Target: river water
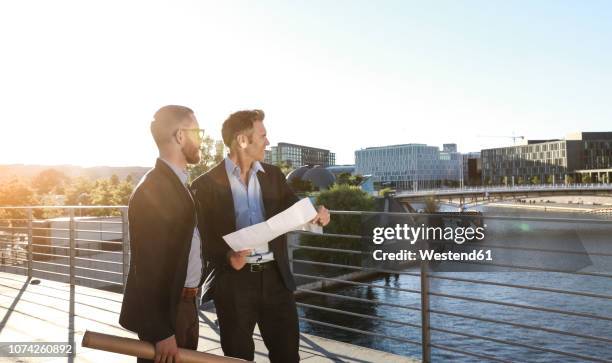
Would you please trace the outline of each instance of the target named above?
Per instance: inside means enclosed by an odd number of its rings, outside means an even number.
[[[434,275],[605,295],[604,297],[581,296],[447,280],[434,278],[430,279],[430,292],[464,297],[460,299],[434,295],[430,297],[431,321],[431,339],[433,344],[466,352],[486,355],[513,362],[583,362],[588,357],[612,361],[612,344],[608,341],[571,336],[444,314],[458,314],[485,319],[492,319],[612,340],[612,278],[603,276],[579,275],[555,272],[517,270],[505,268],[491,271],[462,272],[433,272]],[[593,252],[612,253],[612,224],[571,223],[559,221],[541,222],[485,219],[487,226],[486,244],[579,251],[587,254],[577,254],[491,250],[500,253],[494,261],[510,262],[514,265],[535,266],[539,268],[599,273],[612,276],[612,256],[593,256]],[[347,286],[328,292],[409,307],[402,308],[314,295],[301,296],[298,301],[401,322],[421,325],[421,312],[410,308],[420,308],[420,294],[383,288],[387,287],[420,290],[420,279],[416,276],[398,274],[375,278],[365,282],[381,287]],[[357,317],[300,306],[299,311],[301,317],[361,330],[421,342],[421,328],[384,321]],[[402,355],[421,358],[421,346],[375,336],[362,334],[302,321],[300,325],[302,332]],[[486,216],[494,216],[564,218],[596,218],[583,214],[519,210],[494,207],[479,207]],[[464,362],[487,361],[483,359],[432,348],[432,361],[437,362]],[[491,301],[595,315],[601,318],[577,316],[487,303]],[[566,352],[583,356],[574,358],[530,348],[525,345]],[[490,338],[486,340],[434,330],[439,329]],[[523,346],[511,346],[492,339],[516,343]]]

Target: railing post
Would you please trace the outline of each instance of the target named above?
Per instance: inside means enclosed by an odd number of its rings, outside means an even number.
[[[27,227],[27,248],[28,270],[28,278],[32,279],[33,269],[33,233],[32,224],[33,226],[32,219],[33,217],[31,208],[27,208],[27,220],[28,218]]]
[[[124,290],[126,285],[129,271],[129,237],[128,212],[127,208],[121,208],[122,228],[122,248],[123,256],[122,254],[123,261],[122,259],[123,265],[123,284]]]
[[[427,260],[421,260],[420,266],[421,298],[421,314],[422,336],[422,363],[431,363],[431,348],[430,313],[429,288],[428,267]]]
[[[75,274],[75,266],[76,244],[75,217],[74,208],[70,208],[69,211],[69,261],[70,259],[69,268],[69,277],[70,285],[74,286],[76,281]]]

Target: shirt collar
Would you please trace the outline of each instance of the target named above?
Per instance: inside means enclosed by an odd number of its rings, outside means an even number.
[[[164,161],[173,171],[184,185],[188,184],[187,183],[189,174],[188,174],[187,170],[182,170],[163,158],[160,158],[160,160]]]
[[[233,162],[229,157],[225,157],[225,167],[228,174],[234,174],[234,176],[237,172],[239,176],[240,167]],[[251,167],[251,173],[256,173],[260,171],[265,173],[265,171],[259,161],[254,161]]]

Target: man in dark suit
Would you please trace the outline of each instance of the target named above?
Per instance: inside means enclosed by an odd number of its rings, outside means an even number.
[[[202,133],[192,110],[183,106],[169,105],[157,111],[151,124],[151,132],[159,150],[159,157],[154,168],[146,174],[135,189],[130,199],[128,212],[131,255],[130,266],[120,317],[120,324],[125,328],[137,333],[141,340],[148,341],[155,345],[155,362],[172,363],[179,361],[178,347],[197,350],[199,322],[196,304],[197,288],[202,285],[203,268],[201,238],[197,226],[195,202],[186,185],[187,179],[186,165],[199,163]],[[139,358],[137,362],[153,362]]]
[[[204,288],[213,297],[219,322],[222,348],[225,355],[253,361],[254,357],[253,330],[257,323],[272,362],[290,363],[299,361],[299,330],[296,306],[293,294],[295,283],[290,270],[285,235],[281,236],[253,250],[233,252],[221,236],[266,220],[292,206],[298,199],[288,186],[284,176],[278,167],[263,163],[265,148],[269,143],[263,123],[264,113],[260,110],[235,112],[225,121],[222,128],[223,141],[230,149],[229,156],[211,170],[194,181],[192,187],[200,204],[198,214],[202,228],[203,243],[209,274]],[[329,223],[329,211],[320,206],[317,217],[311,222],[323,225]]]

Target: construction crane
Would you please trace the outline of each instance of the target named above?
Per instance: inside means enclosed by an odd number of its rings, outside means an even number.
[[[482,137],[497,138],[510,138],[513,140],[513,144],[516,144],[516,140],[518,139],[523,140],[526,138],[523,136],[513,136],[515,135],[510,136],[492,135],[478,135],[478,137]]]

